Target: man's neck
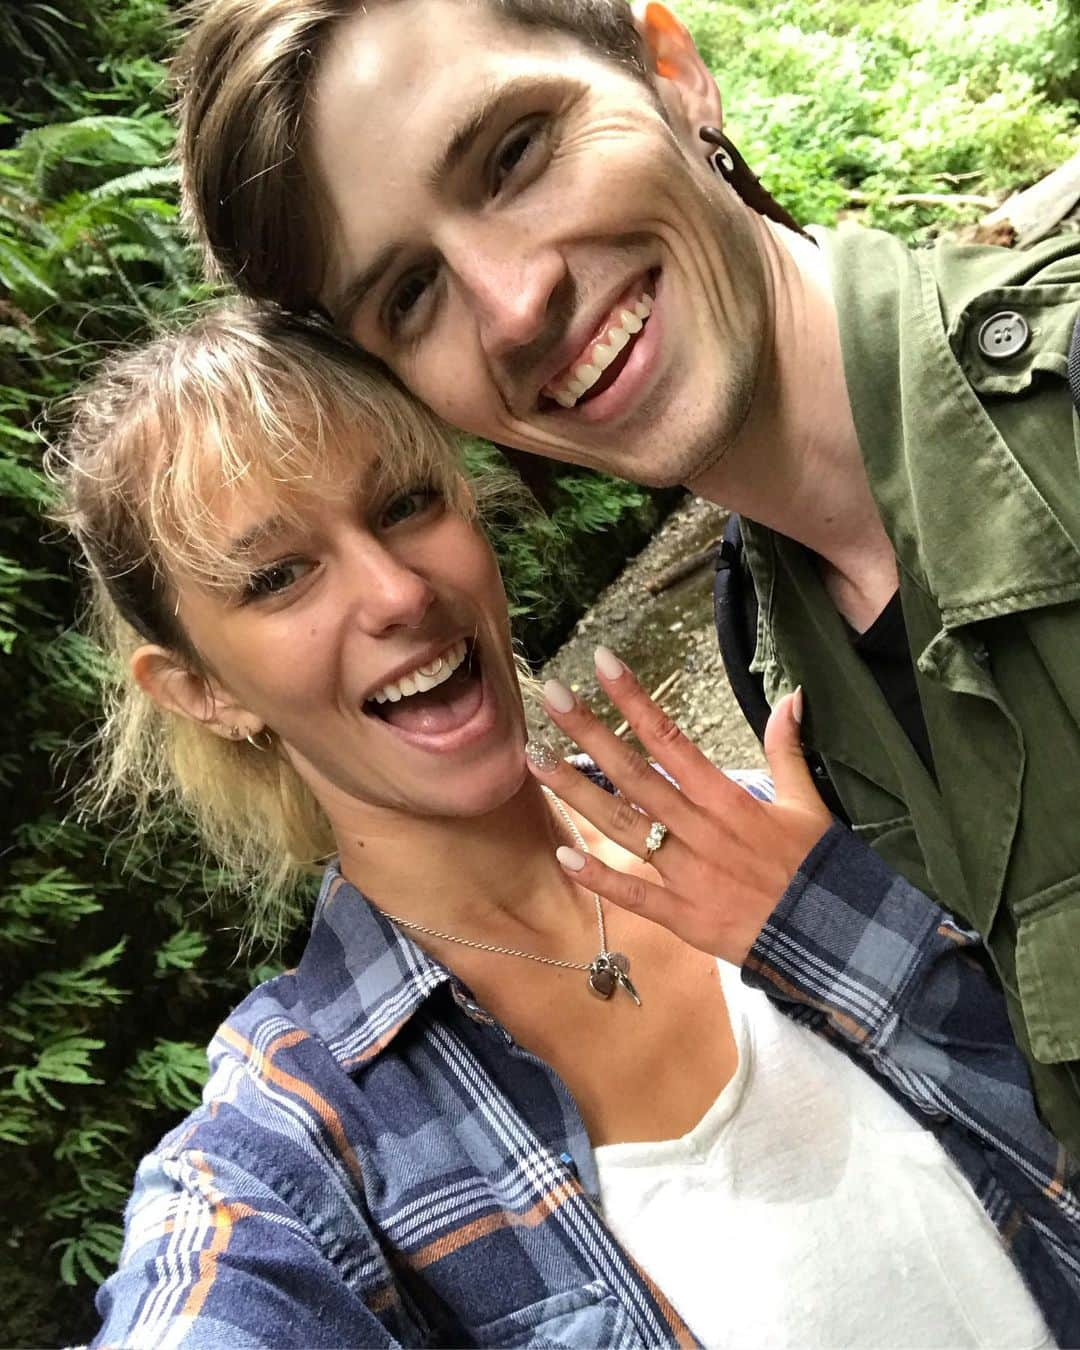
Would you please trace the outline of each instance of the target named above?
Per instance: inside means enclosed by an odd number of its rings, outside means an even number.
[[[898,586],[895,558],[871,492],[858,441],[845,380],[837,317],[824,257],[810,241],[756,217],[769,286],[771,340],[767,345],[750,414],[739,436],[720,462],[689,485],[695,492],[806,546],[823,560],[822,577],[836,606],[857,629],[867,627]]]

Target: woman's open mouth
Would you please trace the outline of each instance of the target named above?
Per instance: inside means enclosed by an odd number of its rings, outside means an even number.
[[[383,722],[401,737],[425,749],[444,750],[455,749],[485,732],[493,711],[492,700],[486,697],[486,685],[475,639],[460,639],[448,647],[441,655],[407,675],[376,690],[363,704],[364,713]]]

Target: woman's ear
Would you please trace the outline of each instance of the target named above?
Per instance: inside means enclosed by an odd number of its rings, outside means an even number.
[[[635,21],[657,80],[658,91],[669,112],[678,122],[680,131],[695,148],[700,148],[697,133],[702,124],[722,128],[722,102],[720,92],[712,73],[706,65],[685,25],[659,0],[639,0],[634,6]]]
[[[175,652],[155,644],[146,644],[138,648],[129,659],[132,677],[145,694],[165,710],[198,723],[225,740],[239,740],[263,730],[264,723],[242,707],[210,678],[192,669]]]

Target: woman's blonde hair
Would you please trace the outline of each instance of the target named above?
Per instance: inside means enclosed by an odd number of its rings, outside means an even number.
[[[84,807],[107,813],[130,799],[137,829],[153,831],[160,814],[186,814],[211,855],[248,892],[251,933],[274,941],[296,916],[297,883],[335,849],[329,823],[310,790],[278,749],[225,740],[204,725],[164,711],[136,686],[129,671],[130,656],[142,642],[159,643],[199,674],[206,672],[177,618],[174,579],[194,578],[203,584],[230,584],[243,561],[231,555],[219,510],[224,492],[239,482],[272,494],[285,512],[302,509],[304,498],[356,477],[351,462],[359,445],[378,449],[378,491],[432,483],[463,514],[474,511],[474,498],[462,476],[455,443],[447,429],[378,366],[325,330],[272,309],[241,302],[217,308],[184,327],[109,361],[76,398],[65,437],[47,455],[47,467],[60,492],[59,517],[77,537],[88,563],[93,589],[92,624],[107,658],[108,676],[96,774],[83,794]]]

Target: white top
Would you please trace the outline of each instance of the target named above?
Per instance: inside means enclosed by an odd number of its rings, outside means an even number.
[[[864,1348],[878,1350],[894,1347],[997,1347],[1022,1350],[1054,1345],[1044,1321],[969,1184],[934,1138],[835,1046],[781,1014],[762,993],[743,986],[736,969],[719,963],[738,1050],[738,1071],[697,1126],[678,1140],[600,1146],[596,1154],[604,1215],[616,1236],[652,1277],[706,1347]]]

